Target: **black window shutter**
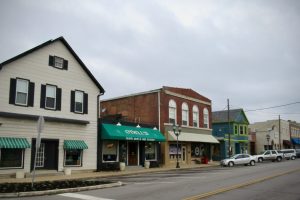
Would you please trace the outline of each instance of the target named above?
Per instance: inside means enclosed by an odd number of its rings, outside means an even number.
[[[84,105],[83,112],[84,114],[88,114],[88,94],[86,93],[84,93]]]
[[[64,70],[68,70],[68,60],[64,60],[63,63],[63,68]]]
[[[28,92],[29,90],[28,99],[28,106],[33,107],[34,105],[34,95],[35,83],[31,82],[29,84]]]
[[[41,85],[41,93],[40,104],[40,108],[45,108],[45,104],[46,92],[46,85]]]
[[[71,91],[71,96],[70,107],[70,111],[73,112],[74,112],[75,100],[75,91]]]
[[[54,66],[54,56],[49,55],[49,66]]]
[[[61,110],[61,101],[62,89],[61,88],[57,88],[56,91],[56,110]]]
[[[16,90],[16,79],[12,79],[11,77],[10,82],[10,91],[9,100],[9,104],[15,104]]]

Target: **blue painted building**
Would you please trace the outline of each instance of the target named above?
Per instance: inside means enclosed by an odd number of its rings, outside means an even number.
[[[213,135],[219,140],[220,144],[219,149],[215,150],[217,153],[214,159],[219,160],[229,157],[229,149],[231,149],[231,155],[242,153],[248,153],[249,151],[248,128],[249,122],[242,108],[229,111],[229,122],[228,119],[228,110],[212,112],[212,121]],[[229,136],[230,138],[230,146],[229,143]]]

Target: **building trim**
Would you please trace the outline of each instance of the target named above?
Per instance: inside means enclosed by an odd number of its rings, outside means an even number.
[[[192,101],[203,104],[211,106],[211,103],[209,102],[207,102],[194,98],[183,95],[169,91],[165,90],[165,93],[169,95],[181,98]]]
[[[106,99],[99,101],[102,102],[111,101],[125,98],[137,96],[148,94],[155,93],[157,93],[161,91],[161,89],[155,89],[157,90],[152,90],[144,92],[136,93],[131,94],[117,97]]]
[[[44,116],[44,120],[46,121],[53,122],[59,122],[64,123],[77,124],[86,125],[90,123],[89,121],[85,120],[70,119],[66,118],[59,118],[47,116]],[[0,112],[0,117],[12,118],[19,119],[37,120],[38,120],[39,116],[39,115],[20,114],[18,113]]]

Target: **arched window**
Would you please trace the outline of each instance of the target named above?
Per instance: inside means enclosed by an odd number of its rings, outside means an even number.
[[[193,108],[193,126],[195,127],[199,127],[199,111],[198,106],[194,105]]]
[[[189,117],[189,112],[187,103],[183,103],[182,106],[182,125],[188,126],[189,122],[189,119],[188,121]]]
[[[209,113],[207,108],[204,108],[203,113],[204,127],[205,128],[209,128]]]
[[[169,123],[174,124],[176,124],[176,103],[175,101],[171,99],[169,102]]]

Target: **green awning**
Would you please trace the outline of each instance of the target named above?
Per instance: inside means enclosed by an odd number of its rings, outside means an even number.
[[[22,149],[29,148],[31,147],[28,141],[26,141],[28,140],[24,138],[20,138],[4,137],[0,137],[0,148],[13,148]]]
[[[64,140],[64,149],[88,149],[88,148],[87,144],[84,141],[80,140]]]
[[[149,128],[139,128],[130,126],[126,126],[122,125],[120,126],[112,124],[102,124],[102,136],[101,134],[102,139],[109,140],[124,140],[145,141],[155,141],[162,142],[166,141],[166,140],[162,133],[158,130],[153,129]]]

